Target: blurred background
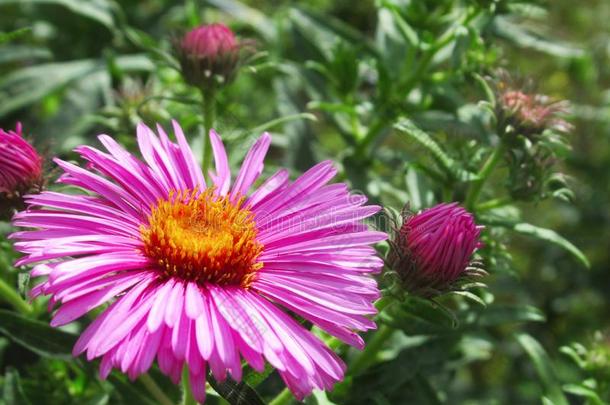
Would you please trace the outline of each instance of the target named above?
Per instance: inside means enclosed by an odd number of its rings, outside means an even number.
[[[489,304],[487,310],[474,306],[459,313],[467,326],[447,333],[434,346],[416,344],[411,324],[372,370],[328,395],[335,403],[452,403],[513,404],[540,403],[542,396],[550,403],[607,403],[610,387],[610,81],[610,6],[608,0],[498,1],[487,0],[285,1],[211,1],[0,0],[0,127],[8,129],[22,121],[25,133],[49,159],[56,155],[71,159],[71,148],[84,143],[98,145],[95,134],[108,133],[133,148],[135,124],[141,120],[169,127],[169,119],[176,118],[190,135],[194,150],[201,150],[201,116],[197,93],[183,82],[172,55],[172,39],[200,23],[225,22],[244,40],[252,41],[256,52],[234,81],[218,95],[218,130],[239,159],[261,130],[270,130],[275,137],[268,172],[282,164],[296,174],[327,157],[340,163],[342,179],[381,203],[399,210],[408,200],[414,210],[440,200],[463,200],[464,188],[459,176],[450,181],[437,166],[439,157],[391,128],[398,117],[406,117],[428,132],[465,171],[480,167],[482,149],[494,147],[487,115],[479,106],[486,96],[482,82],[493,83],[498,67],[530,82],[535,91],[572,104],[568,118],[575,128],[565,137],[572,149],[554,164],[571,193],[569,198],[534,197],[502,207],[498,214],[553,230],[582,250],[591,264],[589,269],[558,244],[499,229],[488,232],[485,251],[489,291],[478,294]],[[111,377],[112,389],[94,384],[93,371],[49,348],[37,353],[0,336],[0,372],[6,400],[21,403],[12,381],[19,377],[22,394],[32,403],[144,403],[138,392],[118,376]],[[488,196],[502,195],[507,174],[500,170],[489,184]],[[277,381],[272,378],[259,388],[262,393],[277,391]],[[16,272],[2,276],[26,286],[28,280]],[[9,242],[3,242],[7,264],[11,259]],[[45,320],[43,303],[37,317]]]

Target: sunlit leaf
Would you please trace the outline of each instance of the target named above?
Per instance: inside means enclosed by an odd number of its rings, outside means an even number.
[[[538,341],[528,334],[523,333],[516,335],[516,338],[531,359],[538,376],[543,384],[546,393],[552,404],[557,405],[568,405],[568,401],[567,401],[558,382],[550,359],[545,351]]]

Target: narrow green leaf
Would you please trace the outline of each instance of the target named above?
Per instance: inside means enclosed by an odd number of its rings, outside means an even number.
[[[546,228],[538,227],[528,223],[512,221],[500,218],[490,217],[481,217],[481,223],[487,225],[504,227],[518,233],[536,238],[545,241],[550,242],[562,248],[568,252],[586,268],[590,268],[590,264],[583,252],[569,241],[554,231]]]
[[[31,401],[27,398],[22,387],[19,374],[14,368],[9,368],[5,374],[4,379],[3,386],[2,401],[2,405],[30,405]]]
[[[15,4],[51,5],[63,7],[78,15],[88,18],[101,24],[113,32],[115,25],[110,3],[104,0],[89,1],[73,0],[0,0],[0,6]]]
[[[206,3],[210,4],[237,19],[255,28],[262,36],[268,40],[273,40],[275,33],[273,22],[263,13],[255,9],[250,7],[243,3],[235,0],[206,0]]]
[[[586,398],[594,405],[603,405],[607,403],[602,400],[598,394],[592,389],[582,385],[571,384],[563,385],[563,390],[568,393],[578,396]]]
[[[31,31],[31,27],[25,27],[13,31],[7,32],[0,32],[0,44],[2,44],[13,41],[13,40],[17,39],[26,35]]]
[[[0,99],[4,100],[0,107],[0,117],[38,101],[49,94],[80,79],[107,69],[106,60],[83,59],[76,61],[42,64],[17,70],[6,76],[0,80]],[[155,67],[148,58],[142,55],[125,55],[116,58],[114,62],[115,66],[125,72],[140,71],[150,71]]]
[[[521,334],[516,334],[515,336],[517,340],[524,349],[532,361],[539,378],[544,387],[545,392],[554,405],[568,405],[568,402],[564,395],[555,375],[553,367],[550,359],[545,351],[538,341],[528,334],[523,333]]]
[[[452,291],[451,294],[462,296],[482,306],[482,307],[486,307],[488,305],[480,297],[473,293],[469,291]]]
[[[513,22],[510,18],[503,16],[497,16],[492,23],[492,28],[495,34],[521,47],[532,49],[554,56],[566,58],[579,58],[584,56],[584,51],[571,45],[547,39]]]
[[[51,327],[46,323],[26,318],[11,311],[0,309],[0,332],[8,337],[18,344],[41,356],[46,357],[67,360],[72,358],[71,351],[77,337],[76,335]]]
[[[315,10],[301,7],[295,7],[292,11],[292,17],[302,22],[307,21],[307,25],[316,29],[322,29],[339,37],[347,41],[348,43],[357,44],[371,54],[377,54],[377,51],[369,39],[359,31],[342,21],[327,14],[323,14]]]
[[[149,397],[142,392],[136,388],[136,385],[112,374],[111,374],[107,380],[111,383],[115,390],[117,395],[122,399],[122,403],[127,404],[159,405]]]
[[[476,179],[476,175],[460,168],[458,163],[444,152],[438,143],[429,135],[416,126],[413,122],[407,119],[402,119],[394,125],[394,128],[405,134],[425,148],[433,157],[444,171],[451,177],[461,181],[472,181]]]
[[[484,311],[482,313],[478,320],[478,324],[485,326],[492,326],[518,322],[544,322],[546,318],[543,312],[534,306],[526,305],[505,305],[495,304],[490,306]]]

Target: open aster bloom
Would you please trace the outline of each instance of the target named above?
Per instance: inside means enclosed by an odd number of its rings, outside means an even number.
[[[33,295],[51,295],[51,305],[59,307],[51,320],[54,327],[69,323],[101,304],[110,304],[83,333],[74,347],[74,356],[86,352],[88,360],[101,357],[100,374],[105,378],[114,366],[134,378],[148,370],[156,357],[160,369],[178,383],[185,363],[196,400],[204,401],[207,366],[220,382],[229,373],[234,380],[242,379],[241,357],[260,372],[266,359],[276,369],[298,399],[317,389],[328,389],[344,375],[345,364],[313,334],[284,310],[288,310],[353,346],[362,347],[363,342],[356,332],[376,327],[369,316],[376,312],[372,303],[380,294],[370,274],[383,266],[371,245],[387,238],[384,233],[369,230],[362,220],[380,210],[378,206],[365,206],[366,197],[350,194],[345,184],[327,184],[336,173],[330,161],[320,163],[291,183],[286,170],[280,170],[251,191],[261,172],[271,136],[264,134],[251,148],[233,182],[224,147],[217,133],[210,133],[216,167],[211,176],[213,183],[208,186],[180,127],[174,122],[175,143],[158,127],[159,138],[145,125],[138,126],[137,137],[143,162],[105,135],[98,137],[108,153],[84,145],[75,150],[89,163],[86,169],[61,160],[55,160],[65,173],[58,181],[85,189],[90,195],[46,192],[28,197],[29,210],[16,215],[14,222],[17,226],[36,229],[13,233],[17,249],[26,254],[17,264],[39,263],[32,269],[32,276],[46,278],[32,290]]]
[[[433,295],[451,288],[453,284],[461,278],[476,275],[481,270],[470,267],[472,256],[480,246],[479,236],[482,226],[477,226],[472,215],[456,203],[449,204],[439,204],[416,214],[407,216],[401,226],[395,234],[392,244],[393,249],[389,257],[391,265],[398,274],[406,288],[411,291],[423,295]]]

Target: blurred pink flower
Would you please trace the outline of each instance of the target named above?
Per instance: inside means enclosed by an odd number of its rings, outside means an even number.
[[[42,170],[42,166],[43,160],[34,147],[22,137],[22,128],[20,123],[17,123],[15,131],[6,131],[0,128],[0,219],[10,218],[15,210],[23,209],[23,195],[40,191],[44,182]]]
[[[19,122],[16,127],[15,131],[6,131],[0,128],[0,193],[9,193],[28,189],[32,183],[39,180],[42,176],[42,159],[34,147],[22,137],[22,128]]]
[[[263,171],[263,161],[272,139],[265,133],[251,148],[233,182],[224,146],[214,130],[210,134],[216,165],[208,185],[179,125],[174,122],[175,144],[159,126],[157,135],[143,124],[138,127],[137,136],[143,162],[104,134],[99,137],[107,152],[83,145],[76,150],[89,163],[86,169],[61,160],[55,160],[65,173],[59,182],[83,188],[92,194],[70,194],[47,192],[29,197],[29,210],[15,215],[14,225],[33,229],[13,234],[16,249],[26,254],[17,264],[37,263],[30,274],[45,279],[31,291],[33,295],[51,295],[51,304],[60,306],[52,318],[52,326],[64,325],[107,303],[111,304],[82,334],[74,349],[75,356],[86,351],[88,360],[101,357],[100,374],[105,378],[115,366],[133,378],[147,371],[156,357],[160,369],[178,384],[185,364],[195,399],[204,402],[207,366],[216,380],[223,381],[228,373],[238,382],[242,376],[242,357],[254,370],[263,371],[266,360],[274,367],[297,398],[301,399],[315,389],[329,389],[344,376],[345,366],[335,353],[291,315],[299,316],[349,344],[361,348],[365,345],[356,332],[376,328],[369,316],[377,312],[372,304],[380,295],[371,273],[379,271],[383,264],[371,244],[387,239],[385,233],[370,230],[362,221],[379,210],[379,206],[366,206],[366,197],[350,194],[345,184],[327,184],[336,173],[331,162],[320,163],[291,183],[286,170],[279,170],[256,189],[250,190]]]

